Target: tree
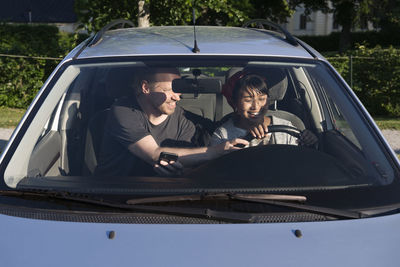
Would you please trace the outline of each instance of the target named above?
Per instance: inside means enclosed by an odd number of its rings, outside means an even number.
[[[376,17],[377,11],[382,9],[388,1],[400,1],[400,0],[328,0],[305,0],[301,1],[296,0],[288,1],[289,9],[292,9],[302,4],[305,9],[305,15],[309,15],[313,11],[321,11],[325,13],[333,13],[336,22],[343,27],[340,36],[339,51],[342,52],[350,48],[351,40],[351,33],[352,29],[363,26],[366,21],[377,22]]]
[[[111,21],[117,19],[128,19],[136,23],[139,11],[139,7],[147,6],[149,12],[145,12],[139,19],[148,14],[151,25],[185,25],[192,24],[192,16],[193,0],[164,0],[152,1],[148,0],[140,1],[118,0],[75,0],[75,10],[79,20],[84,25],[89,32],[98,31],[102,27]],[[206,0],[204,1],[195,1],[195,8],[198,25],[210,25],[240,25],[248,18],[248,14],[251,6],[247,0]]]
[[[333,12],[336,20],[342,27],[339,51],[343,52],[350,47],[351,30],[365,19],[372,20],[377,11],[389,3],[394,7],[400,0],[318,0],[200,0],[142,0],[138,1],[126,0],[76,0],[75,5],[79,20],[85,25],[89,32],[97,31],[112,20],[121,18],[131,20],[140,26],[149,24],[154,25],[191,25],[193,20],[192,13],[193,7],[196,15],[196,25],[217,25],[240,26],[247,20],[257,18],[263,18],[280,23],[285,23],[298,6],[302,5],[308,14],[312,11],[320,10],[324,12]],[[384,14],[389,14],[387,9]]]
[[[384,0],[380,1],[380,8],[375,10],[375,21],[374,21],[378,27],[380,27],[383,32],[390,34],[394,32],[399,32],[400,30],[400,0]]]
[[[147,2],[143,0],[139,0],[138,3],[138,27],[149,27],[150,25],[148,4]]]
[[[89,33],[98,31],[99,30],[113,20],[120,19],[125,19],[133,21],[131,22],[136,22],[138,11],[138,4],[136,1],[128,0],[75,0],[75,11],[79,20],[85,27]]]
[[[140,13],[139,20],[145,16],[149,15],[150,24],[155,25],[189,25],[193,23],[192,10],[194,6],[196,17],[196,24],[201,25],[217,25],[240,26],[247,20],[257,18],[263,18],[280,23],[284,22],[293,14],[295,7],[304,2],[310,2],[305,5],[316,8],[321,6],[320,2],[316,0],[301,1],[297,0],[272,0],[268,1],[262,0],[204,0],[200,1],[188,0],[159,0],[155,1],[147,0],[134,1],[122,0],[75,0],[75,9],[79,20],[85,25],[89,32],[97,31],[112,20],[121,18],[130,20],[136,23],[140,7],[147,6],[149,12]]]
[[[377,2],[373,0],[332,0],[333,11],[337,22],[342,26],[342,30],[340,38],[339,48],[339,52],[343,52],[351,47],[351,32],[352,28],[356,27],[360,27],[363,21],[368,21],[372,20],[371,16],[375,9]]]

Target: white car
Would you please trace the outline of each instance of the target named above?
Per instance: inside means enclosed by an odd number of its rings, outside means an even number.
[[[274,30],[251,28],[192,26],[104,29],[75,48],[57,67],[41,89],[10,139],[0,158],[0,266],[317,266],[398,266],[397,246],[400,242],[400,163],[365,109],[344,80],[318,52],[273,24],[263,21],[256,22],[272,26]],[[188,147],[208,147],[217,127],[234,118],[237,111],[230,104],[229,92],[239,80],[238,73],[253,74],[263,78],[269,90],[265,116],[288,123],[268,126],[268,135],[278,140],[281,133],[296,141],[285,144],[269,142],[262,145],[234,149],[224,155],[192,165],[180,173],[167,176],[141,170],[155,170],[148,161],[127,171],[117,165],[132,155],[130,149],[119,159],[110,156],[106,162],[117,161],[106,172],[98,171],[107,145],[122,150],[128,146],[119,139],[110,138],[120,125],[115,118],[115,107],[123,99],[135,100],[135,80],[144,68],[173,68],[179,71],[179,77],[172,81],[172,91],[181,94],[177,109],[197,128]],[[300,145],[297,140],[306,130],[317,139],[309,145]],[[260,116],[257,111],[250,116]]]

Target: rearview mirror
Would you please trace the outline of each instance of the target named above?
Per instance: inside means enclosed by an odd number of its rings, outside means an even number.
[[[199,78],[195,79],[189,78],[182,79],[177,79],[173,80],[172,84],[172,88],[175,93],[204,94],[217,94],[221,93],[222,87],[222,83],[220,79],[216,78]]]

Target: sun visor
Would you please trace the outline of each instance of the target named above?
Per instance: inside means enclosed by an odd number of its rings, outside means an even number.
[[[216,78],[185,78],[183,79],[177,79],[173,80],[172,85],[173,91],[177,93],[190,94],[217,94],[221,93],[222,87],[222,83],[220,79]]]

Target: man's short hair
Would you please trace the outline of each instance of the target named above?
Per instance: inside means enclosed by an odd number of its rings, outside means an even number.
[[[177,68],[167,67],[144,67],[146,68],[142,68],[135,73],[134,86],[135,90],[140,90],[142,82],[147,81],[148,83],[159,82],[163,82],[161,81],[156,79],[156,74],[163,73],[167,73],[174,74],[180,76],[180,72]]]

